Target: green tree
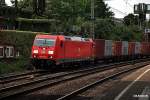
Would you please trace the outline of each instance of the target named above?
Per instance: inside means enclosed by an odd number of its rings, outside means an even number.
[[[0,0],[0,6],[6,6],[5,0]]]
[[[95,0],[95,17],[102,18],[109,18],[113,16],[114,15],[113,12],[110,11],[110,7],[107,7],[109,6],[102,1],[104,0]]]
[[[136,16],[133,14],[127,14],[129,15],[125,16],[123,20],[124,20],[124,24],[128,26],[129,25],[138,25],[138,16]]]
[[[46,9],[44,15],[43,13],[44,18],[54,19],[59,20],[58,29],[60,31],[71,31],[75,29],[77,31],[81,31],[81,27],[83,28],[87,28],[83,26],[87,26],[89,25],[84,25],[89,22],[90,18],[91,10],[91,0],[46,0]],[[113,13],[109,11],[109,7],[101,0],[95,0],[95,14],[96,18],[108,18],[113,16]],[[20,0],[18,3],[18,7],[21,9],[28,10],[32,10],[33,12],[33,1],[35,0]],[[32,14],[33,18],[41,18],[37,16],[38,15]],[[83,29],[86,30],[88,29]]]
[[[33,11],[33,0],[19,0],[18,3],[18,7],[19,9],[23,9],[31,11]],[[11,0],[12,6],[15,6],[15,0]]]

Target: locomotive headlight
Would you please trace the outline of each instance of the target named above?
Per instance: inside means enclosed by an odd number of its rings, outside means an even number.
[[[53,51],[48,51],[48,54],[53,54],[55,52]]]
[[[34,50],[33,53],[37,54],[38,52],[38,50]]]

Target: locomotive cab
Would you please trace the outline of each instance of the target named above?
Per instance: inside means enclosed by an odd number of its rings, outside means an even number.
[[[33,57],[36,58],[51,59],[52,59],[54,55],[55,45],[56,40],[54,39],[50,39],[40,38],[36,38],[33,45],[32,52]]]
[[[48,66],[54,64],[55,64],[55,50],[56,46],[57,36],[45,35],[37,35],[34,41],[32,48],[32,55],[31,53],[32,59],[32,64],[35,66],[45,66],[43,67]]]

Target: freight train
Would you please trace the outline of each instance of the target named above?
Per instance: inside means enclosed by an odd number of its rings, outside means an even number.
[[[93,39],[95,40],[88,38],[74,37],[59,35],[37,35],[35,38],[32,48],[31,59],[32,63],[35,67],[39,69],[40,68],[44,69],[46,68],[57,67],[57,65],[73,64],[78,63],[96,62],[103,61],[108,61],[110,60],[115,61],[119,61],[136,59],[150,56],[150,43],[148,42],[135,42],[121,41],[117,41],[101,39]]]

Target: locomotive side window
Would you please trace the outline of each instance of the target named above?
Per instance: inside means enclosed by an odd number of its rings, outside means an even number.
[[[4,56],[4,49],[1,45],[0,47],[0,58],[3,58]]]
[[[34,45],[37,46],[54,46],[55,44],[55,40],[53,39],[37,39],[34,41]]]
[[[5,54],[6,52],[6,57],[9,58],[10,57],[14,57],[14,48],[10,46],[8,46],[7,48],[6,46]]]

